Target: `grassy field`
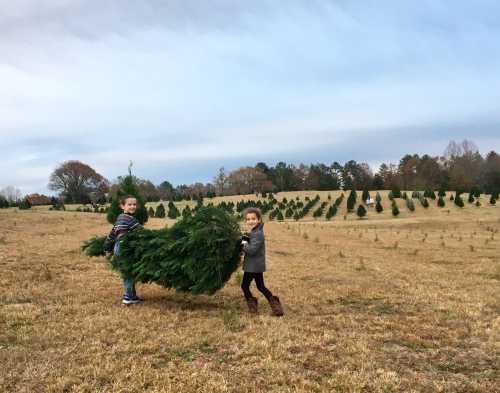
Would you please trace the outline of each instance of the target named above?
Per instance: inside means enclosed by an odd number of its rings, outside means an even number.
[[[88,259],[79,252],[80,243],[91,236],[110,231],[104,215],[91,213],[51,212],[39,207],[30,211],[0,210],[2,229],[0,233],[0,392],[449,392],[500,392],[500,209],[488,205],[488,198],[483,198],[481,207],[456,208],[447,197],[445,209],[436,208],[434,201],[426,211],[415,200],[417,212],[409,213],[400,199],[401,217],[393,219],[384,193],[385,212],[381,215],[369,209],[368,219],[360,220],[341,211],[332,221],[266,223],[268,266],[265,282],[283,301],[286,316],[280,319],[269,316],[269,307],[259,294],[259,316],[248,316],[236,274],[225,288],[212,297],[181,295],[154,285],[141,285],[138,291],[147,301],[139,306],[121,307],[121,283],[117,274],[109,270],[103,258]],[[151,219],[148,228],[159,228],[172,221]],[[277,199],[297,195],[281,193]]]

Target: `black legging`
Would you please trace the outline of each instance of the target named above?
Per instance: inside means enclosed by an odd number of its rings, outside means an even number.
[[[242,279],[241,289],[243,290],[245,298],[248,299],[253,297],[249,287],[251,283],[255,278],[255,282],[258,290],[265,296],[267,300],[270,300],[273,296],[270,290],[265,286],[264,282],[263,273],[256,273],[244,272],[243,281]]]

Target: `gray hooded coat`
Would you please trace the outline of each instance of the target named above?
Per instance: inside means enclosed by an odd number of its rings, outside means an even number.
[[[265,239],[263,229],[263,222],[254,227],[249,234],[250,240],[243,248],[245,253],[243,267],[243,271],[251,273],[262,273],[266,271],[265,243]]]

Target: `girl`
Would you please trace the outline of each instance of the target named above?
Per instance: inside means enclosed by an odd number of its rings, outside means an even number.
[[[106,239],[105,248],[106,251],[113,251],[114,257],[119,258],[120,254],[120,237],[129,232],[141,227],[139,222],[133,215],[137,208],[137,201],[135,197],[130,195],[126,195],[120,198],[120,205],[123,213],[119,215],[111,231]],[[135,304],[144,300],[136,295],[135,283],[133,279],[124,277],[123,284],[125,291],[123,296],[122,303],[126,305]]]
[[[267,299],[272,310],[272,316],[283,316],[283,310],[279,298],[273,295],[269,289],[264,285],[263,273],[266,269],[265,246],[265,240],[263,230],[262,214],[260,210],[256,208],[249,208],[244,211],[243,216],[246,224],[250,232],[248,236],[249,240],[243,240],[242,245],[244,253],[244,261],[243,266],[244,274],[241,287],[245,297],[250,313],[256,314],[258,310],[258,301],[252,294],[249,288],[252,280],[255,280],[257,288]]]

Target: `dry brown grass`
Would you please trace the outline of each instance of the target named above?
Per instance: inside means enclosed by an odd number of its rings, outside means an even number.
[[[238,286],[241,276],[237,275],[214,297],[181,295],[154,285],[140,285],[139,292],[148,300],[141,306],[121,307],[121,284],[117,274],[107,268],[104,259],[89,259],[79,253],[80,241],[109,230],[103,215],[85,213],[3,210],[0,240],[0,392],[354,392],[500,392],[500,247],[499,242],[500,216],[497,209],[468,207],[462,211],[450,206],[451,214],[444,214],[433,208],[425,211],[417,206],[417,213],[392,219],[388,210],[381,217],[371,212],[368,220],[343,219],[341,213],[332,222],[267,224],[268,260],[267,286],[283,299],[286,316],[280,320],[269,316],[269,308],[260,295],[260,316],[249,317]],[[161,227],[166,221],[154,219],[148,227]]]

